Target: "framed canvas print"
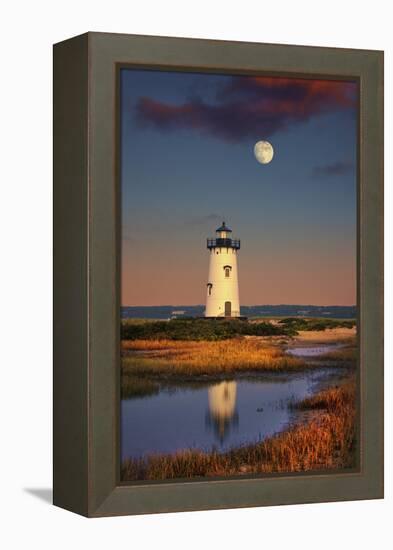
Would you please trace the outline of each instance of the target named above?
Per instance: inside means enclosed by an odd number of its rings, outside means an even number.
[[[85,516],[99,516],[377,498],[383,497],[383,52],[90,33],[60,43],[54,46],[54,503]]]

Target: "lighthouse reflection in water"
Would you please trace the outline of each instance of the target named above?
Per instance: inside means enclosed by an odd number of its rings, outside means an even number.
[[[263,379],[245,379],[220,381],[189,387],[182,385],[161,388],[151,395],[121,399],[121,424],[122,436],[121,455],[123,460],[129,457],[142,457],[152,453],[173,453],[186,449],[198,449],[209,452],[218,447],[220,451],[226,451],[244,444],[261,441],[280,431],[291,423],[298,413],[290,405],[295,401],[299,401],[312,394],[313,387],[333,375],[336,370],[327,368],[322,371],[316,370],[271,376]]]
[[[208,399],[209,409],[206,416],[206,424],[213,429],[216,436],[222,444],[233,428],[236,429],[239,423],[239,416],[236,407],[236,401],[237,385],[235,381],[223,381],[208,388]]]

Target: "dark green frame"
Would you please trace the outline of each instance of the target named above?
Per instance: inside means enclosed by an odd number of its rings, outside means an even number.
[[[89,33],[55,45],[54,54],[54,504],[89,517],[117,515],[378,498],[383,498],[383,52],[356,50],[94,33]],[[361,464],[358,472],[326,473],[229,479],[184,481],[123,485],[119,483],[118,430],[119,378],[119,287],[117,154],[116,76],[121,65],[221,72],[269,73],[359,79],[360,99],[358,233],[358,298],[360,322],[360,373]]]

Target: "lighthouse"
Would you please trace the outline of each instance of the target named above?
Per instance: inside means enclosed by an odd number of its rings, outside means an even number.
[[[216,318],[233,318],[240,317],[238,278],[237,259],[238,250],[240,249],[240,240],[232,239],[232,230],[226,226],[225,220],[220,227],[216,230],[216,238],[207,238],[207,247],[209,251],[209,271],[207,289],[205,317]]]

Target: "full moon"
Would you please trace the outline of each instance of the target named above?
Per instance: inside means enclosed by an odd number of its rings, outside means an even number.
[[[272,146],[269,142],[265,141],[258,141],[254,147],[254,153],[256,158],[258,162],[262,164],[266,164],[270,163],[273,158],[274,154],[274,150]]]

